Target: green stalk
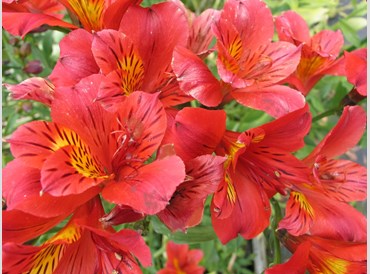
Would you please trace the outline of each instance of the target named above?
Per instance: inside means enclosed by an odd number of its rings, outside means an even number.
[[[312,123],[313,123],[325,117],[335,114],[339,113],[342,109],[342,106],[338,106],[334,108],[324,112],[314,117],[313,116]]]
[[[273,235],[274,255],[274,259],[273,264],[280,264],[281,262],[281,251],[280,244],[279,240],[277,236],[276,230],[278,226],[278,224],[282,218],[281,209],[279,204],[277,200],[273,198],[271,200],[271,203],[273,207],[274,213],[274,217],[271,223],[271,224],[273,231]]]

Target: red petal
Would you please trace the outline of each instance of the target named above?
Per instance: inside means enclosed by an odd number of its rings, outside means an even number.
[[[350,52],[344,52],[345,60],[345,68],[346,74],[348,81],[354,85],[357,89],[360,94],[367,97],[367,48],[362,49],[358,49],[354,51]]]
[[[167,80],[173,51],[175,46],[185,46],[188,38],[188,24],[186,16],[183,11],[175,3],[169,2],[165,2],[153,5],[149,8],[144,8],[137,6],[132,6],[128,9],[121,22],[120,30],[131,38],[134,44],[138,46],[138,51],[144,63],[145,79],[141,90],[152,92],[162,88]],[[144,43],[141,41],[147,41]]]
[[[344,43],[344,39],[342,34],[340,30],[334,31],[336,32],[329,30],[323,30],[312,37],[311,44],[311,46],[312,50],[319,54],[319,55],[323,57],[327,57],[331,59],[335,59],[339,54],[342,48]]]
[[[275,23],[278,35],[281,41],[286,41],[292,43],[296,45],[303,43],[309,44],[311,39],[308,26],[304,19],[300,15],[293,11],[287,11],[281,14],[283,15],[275,17]]]
[[[256,109],[264,111],[273,117],[278,118],[291,112],[304,107],[305,103],[305,97],[299,92],[286,86],[275,85],[273,86],[257,89],[253,91],[249,90],[244,91],[243,89],[239,89],[232,91],[232,95],[240,104]]]
[[[225,158],[217,156],[204,155],[196,158],[190,161],[186,164],[186,171],[187,175],[190,179],[179,185],[170,201],[170,204],[162,211],[157,214],[161,221],[167,225],[172,231],[177,230],[185,230],[189,227],[193,227],[201,222],[203,214],[204,204],[206,197],[216,191],[218,185],[224,176],[224,170],[223,165]]]
[[[96,161],[94,156],[84,150],[80,147],[74,146],[65,146],[46,159],[41,171],[41,177],[42,191],[50,194],[54,196],[63,196],[79,194],[101,183],[110,177],[104,173],[103,168],[100,163]]]
[[[308,133],[310,129],[311,125],[311,114],[307,103],[304,107],[291,112],[271,122],[261,125],[259,128],[263,129],[265,134],[261,143],[266,146],[274,147],[289,151],[295,151],[301,148],[305,145],[304,138]]]
[[[185,175],[185,170],[183,162],[176,156],[170,156],[160,160],[155,161],[136,170],[132,170],[132,174],[127,174],[123,181],[119,182],[113,182],[105,187],[102,193],[103,193],[104,198],[113,203],[127,205],[133,208],[135,211],[147,214],[155,214],[162,210],[166,207],[176,188],[184,179]]]
[[[105,231],[94,229],[88,228],[96,234],[109,240],[113,248],[109,251],[113,252],[115,248],[117,254],[119,250],[123,253],[131,253],[137,257],[142,265],[145,267],[152,265],[152,260],[151,253],[149,248],[142,237],[138,232],[131,230],[123,229],[118,232],[114,233],[109,233]]]
[[[77,135],[71,131],[54,123],[42,121],[35,121],[28,123],[21,126],[14,132],[9,140],[8,140],[11,145],[11,151],[14,157],[20,159],[24,164],[41,169],[41,167],[46,158],[59,148],[73,142],[70,138],[77,138],[77,141],[80,141]]]
[[[169,125],[169,129],[162,143],[164,144],[169,143],[174,143],[176,154],[180,156],[185,162],[198,156],[205,154],[211,154],[219,143],[220,142],[225,131],[225,122],[226,116],[224,111],[218,110],[208,110],[197,108],[185,108],[178,112],[174,121]]]
[[[223,96],[219,82],[213,75],[206,65],[202,60],[189,50],[183,47],[176,47],[174,52],[172,66],[173,68],[181,89],[187,94],[192,96],[204,105],[211,107],[217,106],[221,103]]]
[[[266,4],[261,1],[257,0],[244,1],[232,0],[225,3],[223,10],[221,14],[221,19],[235,26],[237,30],[242,36],[243,46],[250,46],[252,50],[254,50],[263,44],[270,42],[274,31],[274,27],[272,15]]]
[[[329,199],[326,196],[320,199],[316,196],[311,198],[311,204],[318,203],[320,204],[315,206],[316,208],[317,216],[310,230],[311,234],[329,239],[341,240],[355,242],[364,242],[367,238],[367,221],[364,215],[351,206],[345,203]]]
[[[144,215],[140,213],[135,212],[131,207],[123,205],[116,205],[109,213],[103,216],[100,220],[103,224],[105,226],[112,226],[121,224],[126,223],[135,222],[144,218]]]
[[[3,243],[7,242],[22,243],[28,241],[37,237],[43,234],[55,226],[64,219],[68,216],[68,214],[50,218],[44,218],[35,216],[21,211],[15,210],[7,210],[2,212],[2,231]]]
[[[357,144],[357,143],[363,134],[365,130],[366,124],[366,114],[364,110],[359,106],[346,106],[337,124],[326,136],[315,148],[308,157],[306,157],[304,161],[309,164],[313,163],[318,155],[326,156],[328,159],[333,158],[342,154]]]
[[[267,195],[250,177],[239,173],[236,173],[232,178],[236,193],[236,200],[233,211],[229,217],[222,219],[217,218],[213,202],[211,206],[212,223],[216,233],[221,242],[224,244],[235,238],[240,234],[246,239],[251,239],[255,237],[265,229],[269,224],[269,220],[271,211]]]
[[[193,15],[193,18],[191,26],[190,34],[187,46],[188,50],[189,49],[194,53],[198,55],[202,54],[206,52],[214,37],[214,35],[211,29],[213,24],[218,20],[220,15],[220,11],[213,9],[208,9],[197,16]]]
[[[8,209],[17,209],[36,216],[47,218],[69,214],[82,204],[83,204],[97,194],[100,189],[95,187],[87,191],[82,195],[77,196],[73,195],[62,197],[53,197],[46,193],[40,196],[41,187],[40,178],[40,170],[24,165],[18,160],[14,160],[7,165],[3,170],[3,195],[6,200]],[[22,169],[22,173],[18,171]]]
[[[301,274],[305,274],[308,263],[311,244],[309,241],[306,241],[298,246],[298,247],[291,258],[286,262],[282,264],[278,264],[271,267],[265,270],[264,274],[279,274],[284,273]]]
[[[56,269],[52,272],[56,274],[73,273],[93,273],[97,267],[98,263],[98,250],[95,243],[91,237],[90,233],[83,231],[81,237],[78,241],[68,245],[65,252],[61,257],[58,263]]]
[[[11,91],[12,98],[16,100],[23,99],[28,99],[40,102],[46,105],[50,106],[54,98],[54,85],[50,82],[45,79],[38,77],[33,77],[24,81],[17,85],[5,84],[4,85],[7,89]]]
[[[91,51],[92,39],[93,38],[92,34],[82,29],[79,29],[71,32],[62,39],[60,43],[60,57],[49,78],[55,86],[70,86],[75,84],[83,78],[99,72],[99,68],[96,63]]]
[[[37,13],[15,12],[3,12],[2,15],[2,24],[4,28],[11,34],[17,36],[21,36],[23,39],[26,34],[35,29],[45,24],[51,26],[56,26],[64,28],[73,29],[77,27],[53,16]]]
[[[118,106],[117,121],[113,132],[116,132],[117,147],[118,147],[113,158],[113,167],[117,173],[123,165],[131,164],[134,166],[140,165],[150,157],[158,148],[166,130],[167,123],[164,109],[156,94],[150,94],[142,92],[135,92],[128,97],[122,104]]]
[[[324,163],[319,163],[319,179],[322,186],[330,197],[344,202],[348,202],[365,200],[367,197],[367,171],[366,167],[365,167],[353,162],[345,160],[330,160]]]
[[[72,139],[79,139],[78,143],[70,141],[66,144],[81,146],[82,143],[89,147],[94,154],[99,158],[99,161],[109,170],[106,172],[111,172],[111,164],[112,156],[117,148],[116,140],[111,132],[113,131],[112,126],[116,119],[115,115],[105,110],[100,103],[95,101],[96,96],[101,82],[101,75],[92,75],[83,79],[73,88],[63,88],[57,89],[54,102],[51,109],[51,115],[54,122],[64,125],[76,133]],[[80,119],[72,119],[77,116]]]
[[[141,4],[142,0],[118,0],[116,1],[111,3],[106,9],[104,13],[104,27],[107,29],[113,29],[117,30],[119,28],[121,20],[128,8],[132,5],[137,5]]]
[[[292,191],[290,195],[289,199],[286,205],[286,211],[285,216],[279,223],[278,229],[286,229],[291,235],[298,236],[303,234],[308,233],[318,213],[312,206],[307,198],[303,193]]]

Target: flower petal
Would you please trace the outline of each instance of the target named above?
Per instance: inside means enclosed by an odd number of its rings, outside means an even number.
[[[185,168],[183,163],[179,157],[175,156],[170,156],[160,160],[155,161],[136,170],[124,176],[120,182],[113,182],[105,187],[102,193],[104,198],[113,203],[127,205],[131,207],[138,212],[148,214],[155,214],[162,210],[166,207],[176,188],[185,178]]]
[[[128,97],[118,108],[117,121],[113,130],[114,135],[117,143],[117,149],[113,157],[113,169],[118,173],[122,166],[133,164],[131,165],[135,166],[141,164],[147,160],[158,148],[165,133],[167,123],[164,109],[162,104],[158,99],[158,94],[150,94],[142,92],[135,92]]]
[[[366,200],[367,196],[367,171],[366,167],[360,165],[354,162],[345,160],[330,160],[323,163],[318,163],[319,167],[318,166],[319,171],[318,171],[320,183],[327,193],[327,195],[340,201],[347,202]]]
[[[234,185],[236,194],[236,201],[234,205],[233,210],[230,216],[222,219],[218,218],[217,215],[214,204],[212,202],[211,209],[212,223],[216,233],[221,242],[224,244],[237,237],[239,234],[246,239],[251,239],[255,237],[260,233],[268,226],[271,210],[266,193],[246,174],[237,173],[232,176],[232,181]]]
[[[189,227],[193,227],[201,222],[203,214],[204,204],[206,197],[216,191],[218,185],[224,176],[223,164],[226,159],[218,156],[204,155],[196,158],[186,163],[186,171],[187,175],[190,179],[183,182],[177,188],[167,207],[162,211],[157,214],[160,219],[164,223],[173,231],[178,229],[184,231]]]
[[[176,114],[175,120],[169,120],[168,130],[162,144],[174,143],[176,154],[180,156],[185,162],[198,156],[205,154],[211,154],[219,143],[220,142],[225,131],[225,123],[226,115],[224,111],[220,110],[209,110],[197,108],[184,108]]]
[[[95,187],[90,189],[83,194],[78,196],[72,195],[61,197],[54,197],[46,193],[40,196],[42,188],[40,180],[40,170],[25,165],[20,161],[16,159],[7,164],[7,165],[3,170],[3,195],[6,201],[8,210],[16,209],[33,215],[45,218],[49,218],[63,215],[67,215],[74,211],[76,208],[85,203],[100,191],[99,187]],[[22,173],[18,171],[22,169]]]
[[[222,102],[223,95],[221,91],[221,86],[218,80],[213,75],[206,65],[202,60],[189,50],[183,47],[176,47],[173,56],[172,67],[179,83],[181,89],[187,94],[191,95],[201,103],[209,107],[213,107],[218,105]]]
[[[54,98],[54,88],[55,88],[53,84],[47,80],[39,77],[33,77],[23,81],[19,84],[15,85],[9,84],[3,84],[7,89],[11,91],[12,97],[14,100],[27,99],[37,101],[42,103],[48,106],[50,106]]]
[[[336,125],[326,136],[304,160],[306,163],[311,164],[314,162],[318,155],[326,156],[328,159],[333,158],[342,154],[357,144],[357,143],[363,134],[365,130],[366,124],[366,114],[364,110],[359,106],[346,106],[343,111],[342,115]]]
[[[2,210],[2,235],[3,243],[10,242],[16,243],[20,244],[31,240],[45,233],[55,226],[69,215],[61,215],[56,217],[46,218],[36,216],[17,210]]]
[[[308,263],[311,244],[308,240],[299,245],[290,259],[286,262],[282,264],[277,264],[265,270],[264,274],[275,274],[288,273],[301,274],[305,274]]]
[[[2,15],[2,24],[4,28],[10,33],[15,36],[20,36],[24,38],[26,34],[39,27],[45,24],[51,26],[56,26],[64,28],[73,29],[77,27],[60,19],[56,17],[50,15],[39,13],[17,12],[3,12]]]
[[[367,58],[367,48],[359,49],[351,52],[344,52],[345,60],[345,68],[346,74],[348,81],[354,85],[357,89],[360,94],[364,96],[367,96]]]
[[[170,64],[174,47],[180,45],[185,46],[188,38],[188,24],[186,16],[183,10],[178,7],[174,2],[165,2],[153,5],[149,8],[144,8],[137,6],[131,6],[127,11],[121,22],[119,30],[131,38],[133,42],[136,46],[144,64],[145,77],[141,91],[142,90],[149,92],[157,91],[167,84],[168,80],[168,72],[170,72]],[[144,43],[141,41],[147,41]]]
[[[47,158],[43,165],[41,172],[41,177],[42,191],[50,194],[53,196],[65,196],[69,195],[80,194],[110,178],[107,174],[104,173],[104,169],[94,156],[90,154],[88,148],[81,146],[65,146],[57,151]]]
[[[92,34],[82,29],[78,29],[67,34],[60,42],[60,56],[49,78],[55,86],[71,86],[79,82],[83,78],[99,72],[99,68],[94,59],[91,49],[92,41],[93,37]]]
[[[245,106],[264,111],[273,117],[278,118],[291,112],[304,107],[305,103],[305,99],[300,92],[294,89],[290,88],[286,86],[278,85],[267,87],[254,90],[250,90],[236,89],[231,93],[234,98],[241,104]]]
[[[289,42],[298,46],[300,43],[310,44],[311,39],[308,26],[305,20],[297,13],[291,10],[283,13],[275,18],[275,24],[279,38],[279,40]]]

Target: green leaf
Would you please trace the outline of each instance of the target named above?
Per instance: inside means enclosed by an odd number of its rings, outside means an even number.
[[[348,42],[356,46],[356,47],[360,47],[360,44],[361,42],[356,30],[349,24],[347,20],[342,19],[341,18],[337,24],[339,29],[342,31],[345,38]]]
[[[150,219],[152,224],[155,232],[165,235],[170,239],[178,243],[198,243],[212,240],[217,239],[217,237],[211,225],[205,225],[201,224],[195,227],[188,229],[185,233],[181,232],[176,232],[172,233],[156,216]]]

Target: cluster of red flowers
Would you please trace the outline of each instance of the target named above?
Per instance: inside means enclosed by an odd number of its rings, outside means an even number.
[[[287,197],[285,216],[278,225],[280,240],[294,255],[288,263],[270,268],[265,273],[304,273],[306,268],[312,273],[364,273],[366,269],[366,218],[349,203],[366,199],[366,168],[354,162],[335,158],[357,144],[366,129],[366,112],[359,106],[345,106],[337,124],[305,159],[298,159],[293,153],[305,146],[304,139],[311,127],[311,114],[305,97],[321,77],[329,74],[345,76],[354,86],[353,92],[366,98],[366,48],[339,55],[344,42],[341,32],[323,31],[311,37],[305,21],[296,13],[289,11],[274,19],[266,5],[259,0],[227,0],[222,10],[208,9],[198,16],[192,13],[178,0],[167,1],[145,8],[140,6],[141,0],[99,0],[21,1],[3,0],[3,26],[10,34],[23,36],[44,24],[72,29],[60,42],[60,57],[49,78],[32,77],[17,85],[6,85],[14,99],[38,100],[51,108],[51,121],[34,121],[20,126],[8,139],[14,159],[3,170],[3,195],[7,208],[3,212],[3,268],[5,273],[116,273],[141,272],[137,259],[144,268],[152,264],[150,250],[139,233],[130,229],[114,230],[112,226],[140,220],[149,215],[156,215],[170,230],[185,230],[201,223],[206,197],[212,195],[211,210],[212,224],[220,241],[225,244],[239,235],[247,239],[254,238],[269,226],[271,213],[269,200],[277,193]],[[226,130],[226,114],[221,106],[235,99],[240,105],[264,111],[275,118],[272,122],[241,132]],[[171,243],[168,247],[168,263],[162,273],[202,273],[204,269],[198,266],[201,254]],[[26,242],[46,232],[68,218],[65,227],[40,246],[29,246]],[[217,52],[216,66],[219,77],[215,77],[205,62],[206,57]],[[64,22],[59,12],[67,7],[75,24]],[[110,212],[104,212],[102,199],[116,205]],[[183,107],[193,100],[198,100],[204,107]],[[272,42],[275,26],[280,40]]]

